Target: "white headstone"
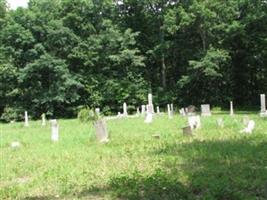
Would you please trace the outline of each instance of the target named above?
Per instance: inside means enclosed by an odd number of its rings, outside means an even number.
[[[95,114],[98,116],[100,116],[100,108],[95,108]]]
[[[224,122],[222,118],[218,118],[220,119],[217,119],[217,125],[222,128],[224,127]]]
[[[200,116],[189,116],[188,119],[188,123],[192,130],[201,128],[201,125]]]
[[[127,108],[127,104],[125,103],[123,103],[123,114],[125,117],[128,116]]]
[[[201,106],[201,115],[204,116],[211,116],[210,105],[208,104],[204,104],[202,105]]]
[[[140,113],[140,109],[141,108],[137,107],[137,113],[136,113],[139,117]]]
[[[141,115],[145,115],[146,111],[146,107],[147,106],[143,105],[141,107]]]
[[[167,104],[167,108],[168,114],[169,119],[172,119],[173,118],[171,110],[170,104]]]
[[[14,148],[19,148],[21,146],[20,142],[15,141],[11,143],[11,147]]]
[[[153,120],[153,105],[147,105],[147,111],[145,121],[145,123],[151,123]]]
[[[157,108],[157,114],[160,114],[160,109],[158,105]]]
[[[46,126],[46,117],[44,113],[42,115],[42,126]]]
[[[59,126],[56,119],[54,119],[50,121],[51,123],[51,139],[53,142],[57,142],[59,139]]]
[[[255,127],[255,121],[251,120],[249,120],[247,127],[240,132],[244,133],[251,134],[253,131]]]
[[[24,117],[25,123],[24,121],[24,126],[27,127],[29,126],[28,113],[29,112],[25,111],[25,116]]]
[[[148,95],[148,105],[153,105],[152,96],[152,94],[150,92]]]
[[[183,108],[182,107],[179,111],[180,115],[182,116],[186,116],[185,109]]]
[[[230,101],[230,114],[231,116],[234,115],[233,103],[234,102]]]
[[[263,117],[267,116],[266,107],[266,101],[265,94],[261,94],[260,97],[261,106],[261,110],[260,115]]]
[[[104,120],[100,120],[96,121],[94,125],[95,127],[96,132],[96,136],[99,142],[103,143],[107,143],[109,141],[108,138],[108,133],[106,123]]]

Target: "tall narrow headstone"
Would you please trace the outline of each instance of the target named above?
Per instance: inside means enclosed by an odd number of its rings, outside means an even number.
[[[139,116],[140,114],[140,108],[138,106],[137,109],[136,115]]]
[[[54,120],[51,120],[51,139],[53,142],[57,142],[59,139],[59,126],[56,119],[52,119]]]
[[[46,117],[44,113],[42,115],[42,126],[46,126]]]
[[[100,114],[100,108],[95,108],[95,113],[99,118]]]
[[[231,116],[234,115],[233,103],[234,102],[230,101],[230,114]]]
[[[160,114],[160,109],[158,105],[157,108],[157,114]]]
[[[261,94],[260,96],[261,104],[261,113],[266,113],[266,101],[265,94]]]
[[[128,116],[127,108],[127,104],[125,103],[123,103],[123,114],[125,117]]]
[[[210,105],[208,104],[204,104],[202,105],[201,106],[201,115],[204,116],[211,116]]]
[[[151,123],[153,120],[153,114],[154,112],[152,98],[152,94],[149,93],[148,96],[148,105],[146,106],[147,110],[145,121],[145,123]]]
[[[170,104],[167,104],[167,108],[169,120],[170,119],[174,118],[172,116],[172,114]]]
[[[26,127],[28,127],[29,126],[28,113],[29,112],[25,111],[24,120],[25,120],[24,125]]]
[[[143,105],[141,107],[141,115],[145,115],[146,111],[146,107],[147,106]]]

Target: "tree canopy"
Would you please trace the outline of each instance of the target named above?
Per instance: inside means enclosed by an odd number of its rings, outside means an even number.
[[[11,110],[29,110],[34,117],[39,117],[41,113],[48,113],[52,115],[68,117],[73,116],[79,106],[100,107],[106,113],[113,113],[120,109],[123,102],[127,102],[133,110],[145,102],[148,92],[152,92],[157,103],[162,106],[172,102],[179,106],[196,105],[203,103],[209,103],[215,106],[227,106],[230,100],[234,101],[236,106],[256,106],[259,101],[259,93],[267,93],[267,2],[263,0],[183,0],[179,1],[171,0],[55,0],[30,0],[28,8],[19,8],[15,10],[9,10],[6,0],[0,0],[0,115]]]

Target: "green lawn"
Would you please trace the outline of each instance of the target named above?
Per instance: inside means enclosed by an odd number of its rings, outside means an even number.
[[[60,140],[57,144],[50,141],[50,129],[49,125],[43,128],[40,121],[30,122],[30,128],[23,127],[23,123],[7,124],[0,124],[1,157],[0,170],[0,199],[120,199],[186,199],[256,200],[267,199],[267,120],[262,119],[254,113],[248,116],[256,121],[255,132],[251,135],[246,135],[238,132],[243,128],[242,121],[243,114],[232,117],[225,115],[215,115],[211,117],[201,118],[202,129],[195,132],[195,137],[183,137],[181,129],[186,123],[186,119],[176,115],[171,121],[165,116],[156,117],[152,124],[144,124],[143,118],[123,119],[112,120],[107,122],[111,141],[107,144],[99,144],[95,139],[94,130],[90,124],[83,124],[76,120],[59,120],[60,130]],[[215,121],[219,117],[225,118],[225,128],[218,128]],[[19,149],[12,149],[9,144],[13,141],[20,141],[22,145]],[[158,134],[162,137],[158,139],[152,137],[153,134]]]

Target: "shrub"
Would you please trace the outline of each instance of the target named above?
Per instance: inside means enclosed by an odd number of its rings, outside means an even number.
[[[94,111],[89,108],[82,108],[78,113],[78,118],[81,122],[85,123],[83,122],[96,121],[99,117],[101,116],[99,116],[94,112],[96,111]]]
[[[6,106],[1,117],[1,121],[2,120],[6,122],[9,122],[15,120],[15,121],[19,121],[23,120],[23,113],[24,113],[23,109],[19,108],[17,108]]]

